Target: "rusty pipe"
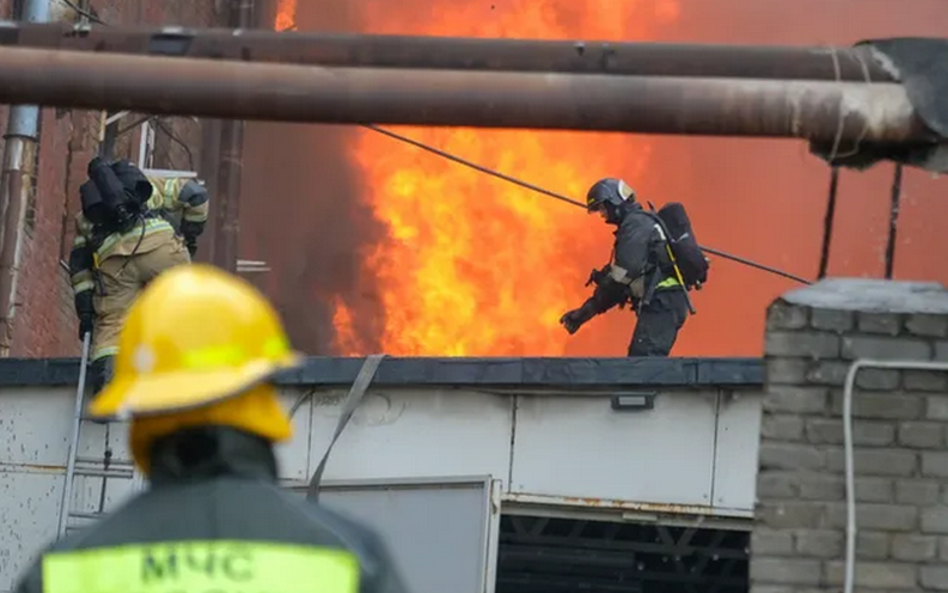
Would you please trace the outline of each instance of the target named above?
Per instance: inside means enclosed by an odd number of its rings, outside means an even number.
[[[215,265],[232,273],[236,273],[239,247],[240,197],[241,179],[243,171],[243,152],[244,122],[238,119],[229,119],[222,122],[217,171],[217,182],[215,186],[215,220],[213,239],[214,246],[212,251]],[[229,12],[229,26],[242,30],[250,26],[254,20],[254,0],[231,0]]]
[[[894,82],[892,74],[873,59],[865,48],[718,45],[506,39],[310,33],[252,30],[122,27],[92,26],[80,29],[60,24],[41,25],[0,23],[0,45],[25,47],[236,60],[256,62],[278,62],[328,66],[564,72],[595,74],[835,80]]]
[[[931,142],[934,138],[917,117],[902,85],[894,83],[867,84],[818,81],[610,76],[594,75],[327,68],[274,64],[249,64],[190,59],[103,54],[0,47],[0,102],[36,102],[57,107],[125,109],[147,113],[293,122],[407,124],[431,126],[592,130],[684,135],[790,137],[824,141],[860,139],[869,142],[898,143]]]
[[[0,250],[0,357],[9,357],[13,346],[14,332],[13,322],[16,314],[19,278],[22,271],[27,217],[29,206],[29,196],[33,187],[36,144],[34,139],[10,135],[6,140],[2,173],[0,173],[0,189],[6,203],[5,213],[2,223],[4,241]]]
[[[27,217],[34,188],[36,160],[40,128],[41,108],[35,104],[16,104],[23,102],[11,101],[4,145],[2,167],[0,174],[0,357],[10,357],[14,342],[14,323],[18,306],[18,290],[26,245]],[[24,23],[47,22],[50,17],[50,0],[26,0],[19,5],[19,17]]]

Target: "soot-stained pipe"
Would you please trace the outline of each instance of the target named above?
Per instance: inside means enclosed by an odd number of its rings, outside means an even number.
[[[262,62],[276,62],[347,67],[369,67],[562,72],[626,75],[731,77],[893,82],[892,74],[875,61],[865,48],[714,45],[591,41],[572,41],[284,32],[260,30],[192,29],[177,27],[86,27],[79,31],[64,25],[20,25],[13,23],[0,26],[0,45],[138,54],[154,54]]]
[[[38,147],[41,111],[38,105],[15,104],[10,108],[3,152],[2,171],[0,175],[0,357],[10,357],[14,337],[13,332],[17,306],[17,294],[23,258],[27,216],[31,194],[35,191],[34,187],[36,159]],[[48,21],[50,13],[49,0],[23,0],[20,6],[20,17],[23,21],[42,22]]]
[[[315,67],[3,47],[0,51],[0,103],[36,102],[59,107],[125,109],[156,114],[342,124],[370,123],[505,128],[593,130],[686,135],[788,137],[831,142],[837,139],[904,144],[935,142],[935,137],[918,118],[902,84],[715,78],[664,77]]]
[[[215,265],[232,273],[236,273],[239,247],[239,228],[241,180],[243,161],[244,120],[237,119],[228,119],[220,123],[221,132],[215,189],[215,203],[211,206],[216,212],[213,239],[212,257]],[[229,9],[228,24],[235,29],[243,29],[254,26],[254,0],[231,0]]]

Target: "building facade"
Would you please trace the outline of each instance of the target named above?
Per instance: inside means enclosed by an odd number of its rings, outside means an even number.
[[[98,149],[101,112],[66,109],[46,108],[41,110],[35,180],[29,200],[24,231],[23,252],[16,292],[10,353],[11,357],[44,357],[77,355],[80,348],[77,325],[66,265],[73,236],[72,220],[79,206],[78,188],[86,178],[86,166]],[[194,118],[154,118],[149,123],[147,136],[142,143],[144,128],[137,124],[143,117],[132,113],[121,118],[114,152],[116,156],[137,160],[144,147],[150,168],[198,171],[202,166],[202,156],[202,122]],[[221,0],[94,0],[91,5],[94,16],[108,24],[145,25],[222,26],[230,4]],[[59,0],[51,0],[51,20],[78,22],[77,13]],[[14,0],[0,0],[0,18],[9,19],[18,17]],[[9,108],[0,105],[0,135],[5,135]],[[200,245],[206,251],[206,237]]]
[[[714,590],[724,593],[747,591],[747,550],[753,515],[763,365],[756,359],[671,359],[635,362],[627,359],[389,359],[383,360],[374,381],[328,457],[319,501],[371,524],[386,538],[411,589],[420,593],[464,593],[574,591],[593,584],[597,591]],[[8,534],[0,539],[0,593],[11,589],[15,576],[57,532],[75,396],[76,360],[0,360],[0,417],[5,419],[0,441],[0,520]],[[293,411],[294,437],[279,448],[280,475],[284,487],[303,496],[328,447],[349,387],[359,371],[361,359],[312,358],[303,370],[282,378],[284,407]],[[79,454],[84,468],[98,467],[127,475],[108,479],[77,475],[67,510],[91,514],[116,508],[134,489],[124,425],[83,423]]]
[[[383,360],[370,387],[327,458],[319,502],[373,525],[387,541],[411,589],[422,593],[521,593],[587,590],[632,593],[707,591],[726,593],[839,592],[845,583],[860,591],[943,591],[948,589],[948,487],[948,290],[935,284],[834,278],[785,295],[768,310],[765,359],[391,358]],[[139,487],[126,447],[126,425],[84,423],[77,450],[84,471],[109,470],[110,477],[78,475],[63,505],[78,365],[74,359],[0,360],[0,525],[0,593],[10,591],[17,575],[56,533],[62,511],[95,515],[113,509]],[[294,437],[278,450],[282,486],[302,497],[326,452],[362,359],[317,357],[280,379],[283,401],[293,415]]]

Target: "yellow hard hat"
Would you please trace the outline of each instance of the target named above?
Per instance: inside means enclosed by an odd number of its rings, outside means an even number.
[[[214,267],[202,264],[190,264],[170,269],[151,282],[129,310],[120,334],[114,377],[89,406],[90,416],[102,418],[138,418],[194,410],[246,392],[269,381],[276,372],[297,366],[302,358],[291,349],[279,317],[268,301],[249,283]],[[287,427],[264,429],[262,433],[281,434],[288,431],[288,419],[282,419]]]

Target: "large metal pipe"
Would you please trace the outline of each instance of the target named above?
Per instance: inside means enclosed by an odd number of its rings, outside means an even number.
[[[244,122],[238,119],[227,119],[221,123],[221,133],[214,207],[216,213],[213,239],[214,245],[213,252],[214,264],[235,274],[237,267],[239,240],[240,197],[243,157]],[[229,26],[242,30],[252,25],[254,18],[254,0],[231,0],[229,12]]]
[[[40,106],[16,104],[10,108],[5,139],[2,167],[0,174],[0,357],[9,357],[13,343],[13,327],[17,306],[17,292],[23,260],[25,229],[31,194],[34,190],[35,171],[39,129]],[[20,5],[20,19],[27,22],[45,22],[49,20],[50,12],[49,0],[23,0]]]
[[[835,139],[901,143],[931,141],[932,135],[917,118],[904,88],[897,83],[866,84],[817,81],[781,81],[742,79],[710,79],[552,74],[326,68],[271,64],[250,64],[176,58],[149,57],[0,47],[0,102],[32,101],[59,107],[125,109],[148,113],[278,121],[353,124],[363,123],[512,128],[595,130],[666,134],[792,137],[831,141]]]
[[[654,76],[685,76],[792,79],[809,79],[886,82],[894,81],[892,74],[884,69],[863,48],[716,45],[434,37],[308,33],[215,29],[90,27],[79,30],[63,25],[32,25],[0,24],[0,45],[137,54],[153,54],[265,62],[277,62],[332,66],[533,71]]]

